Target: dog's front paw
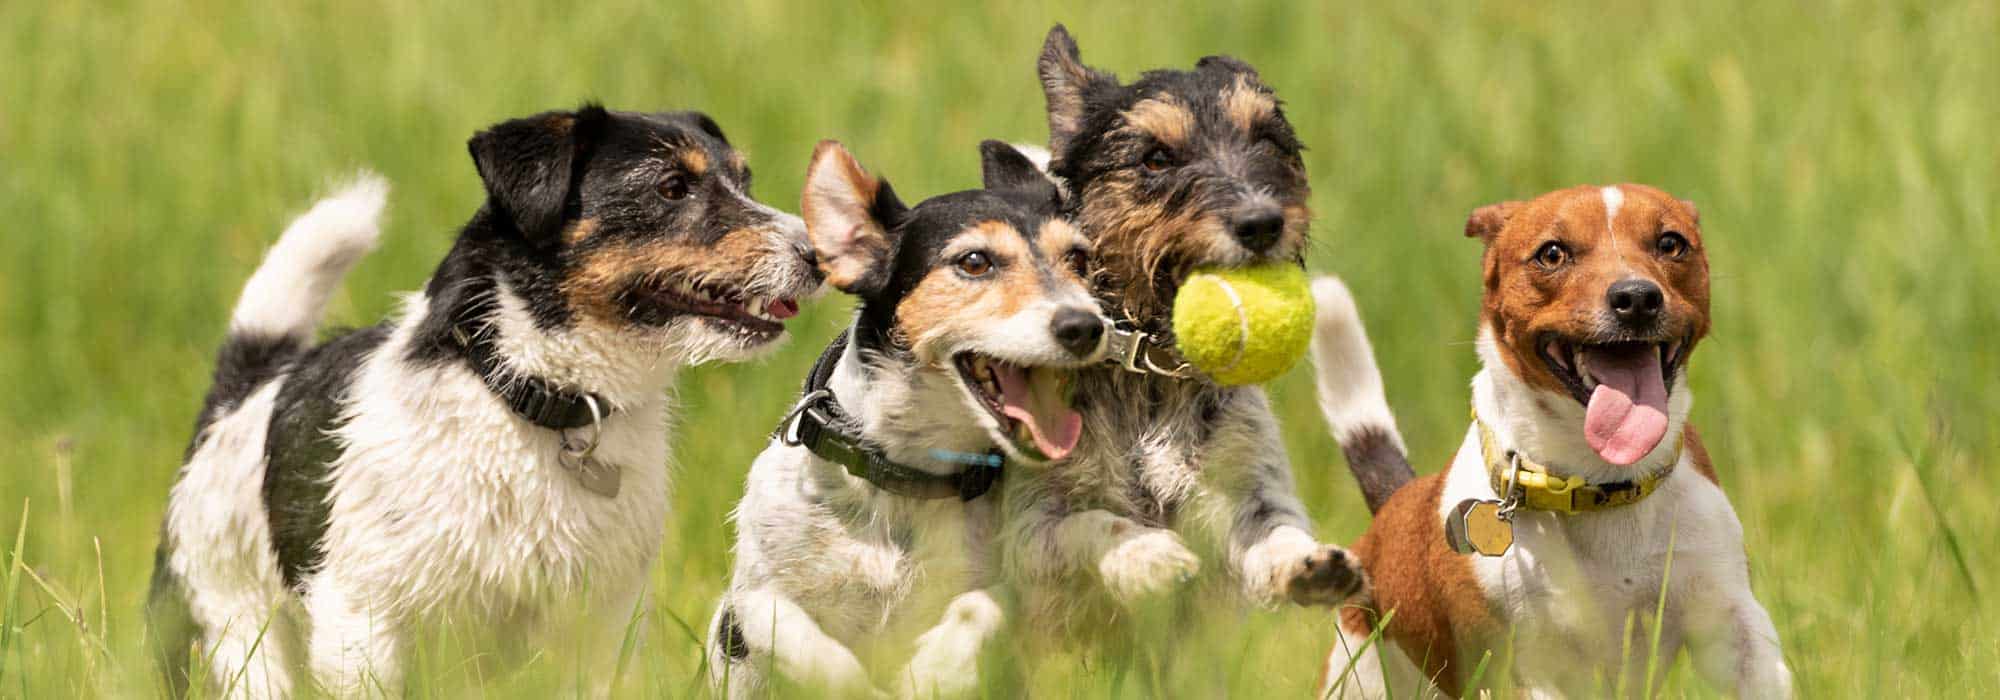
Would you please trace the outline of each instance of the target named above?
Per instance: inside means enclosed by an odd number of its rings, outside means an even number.
[[[1330,606],[1339,604],[1361,590],[1365,582],[1365,575],[1358,562],[1346,549],[1331,545],[1324,545],[1317,550],[1292,563],[1289,572],[1283,580],[1284,594],[1295,603],[1305,606]]]
[[[1178,535],[1169,530],[1153,529],[1120,541],[1099,562],[1098,569],[1110,593],[1120,602],[1131,602],[1169,590],[1190,579],[1199,571],[1200,563],[1198,557],[1186,547]]]

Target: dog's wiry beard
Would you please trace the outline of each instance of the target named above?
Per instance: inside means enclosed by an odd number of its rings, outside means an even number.
[[[1170,311],[1180,283],[1196,265],[1228,256],[1221,223],[1214,215],[1187,208],[1171,208],[1167,203],[1146,198],[1129,178],[1106,177],[1091,183],[1084,189],[1080,218],[1084,229],[1091,232],[1095,243],[1094,281],[1113,312],[1143,322],[1163,319]]]

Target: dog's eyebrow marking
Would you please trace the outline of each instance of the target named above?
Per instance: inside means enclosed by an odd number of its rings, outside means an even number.
[[[708,154],[698,147],[692,147],[683,150],[680,155],[681,164],[693,175],[700,175],[706,172],[709,166]]]
[[[563,236],[564,240],[573,244],[581,241],[592,235],[599,224],[599,218],[587,218],[576,221],[565,230]]]
[[[1061,219],[1049,219],[1040,227],[1036,240],[1037,246],[1044,257],[1050,260],[1059,260],[1072,249],[1080,248],[1089,249],[1088,242],[1069,221]]]
[[[1231,87],[1224,90],[1221,96],[1226,116],[1239,131],[1250,132],[1256,124],[1272,117],[1276,110],[1276,103],[1271,96],[1251,84],[1245,76],[1238,75]]]
[[[1124,113],[1125,120],[1130,125],[1150,135],[1164,144],[1174,147],[1185,146],[1194,129],[1195,121],[1193,113],[1175,98],[1168,94],[1139,101]]]

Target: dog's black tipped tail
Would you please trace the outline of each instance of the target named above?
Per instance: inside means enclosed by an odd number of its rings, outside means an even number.
[[[375,246],[388,188],[382,177],[366,171],[293,221],[247,283],[232,314],[229,332],[218,352],[215,381],[199,421],[204,426],[220,410],[239,403],[281,367],[310,346],[326,303],[349,269]]]
[[[1334,438],[1339,442],[1371,512],[1377,511],[1397,489],[1414,478],[1403,441],[1386,400],[1382,379],[1357,308],[1346,286],[1335,277],[1321,277],[1313,281],[1312,290],[1318,312],[1312,345],[1320,405]]]

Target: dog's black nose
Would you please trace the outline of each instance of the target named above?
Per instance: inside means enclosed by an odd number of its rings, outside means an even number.
[[[1629,327],[1645,327],[1656,321],[1660,315],[1664,304],[1664,296],[1660,287],[1651,281],[1639,279],[1627,279],[1612,284],[1607,291],[1607,302],[1619,324]]]
[[[1051,333],[1065,350],[1080,358],[1087,357],[1096,351],[1104,333],[1104,321],[1098,314],[1079,309],[1071,308],[1058,311],[1051,320]]]
[[[1260,207],[1236,214],[1229,223],[1233,235],[1240,243],[1253,252],[1262,252],[1268,250],[1280,239],[1285,223],[1281,210],[1276,207]]]

